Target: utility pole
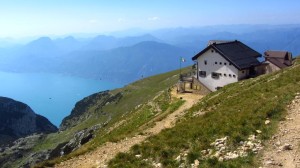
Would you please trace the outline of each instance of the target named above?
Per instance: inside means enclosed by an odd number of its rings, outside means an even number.
[[[181,80],[181,66],[182,62],[185,62],[185,59],[182,57],[181,56],[179,62],[180,60],[180,73],[179,77]]]
[[[179,79],[181,79],[181,66],[182,58],[181,56],[179,60],[180,64],[180,72]]]

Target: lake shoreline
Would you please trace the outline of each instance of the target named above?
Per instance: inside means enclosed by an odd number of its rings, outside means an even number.
[[[99,92],[106,90],[110,90],[121,87],[124,85],[104,80],[97,80],[71,76],[63,74],[49,73],[20,73],[8,72],[0,71],[0,81],[2,81],[0,84],[0,96],[8,97],[13,99],[19,101],[23,102],[27,104],[32,108],[35,113],[42,115],[49,119],[53,124],[59,127],[59,125],[64,117],[68,116],[75,105],[75,103],[87,96]]]

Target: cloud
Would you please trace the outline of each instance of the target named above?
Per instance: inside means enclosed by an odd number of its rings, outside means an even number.
[[[88,22],[93,24],[98,22],[98,20],[94,19],[89,20]]]
[[[118,20],[116,21],[121,22],[125,22],[127,21],[123,18],[118,18]]]
[[[148,18],[149,21],[156,21],[160,20],[160,18],[156,16]]]

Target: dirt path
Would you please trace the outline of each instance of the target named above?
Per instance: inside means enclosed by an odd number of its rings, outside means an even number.
[[[172,96],[175,97],[181,98],[186,101],[180,108],[162,120],[156,122],[154,126],[145,130],[143,135],[137,135],[133,137],[127,138],[116,143],[109,142],[99,147],[95,150],[91,152],[85,154],[61,163],[54,167],[61,168],[81,168],[106,167],[107,162],[114,157],[117,153],[122,152],[127,152],[133,145],[138,144],[145,140],[147,138],[152,135],[158,134],[162,129],[173,127],[175,122],[177,118],[184,115],[184,111],[190,108],[204,96],[189,93],[183,94],[177,94],[174,88],[172,91]]]
[[[290,168],[300,168],[300,153],[299,149],[300,141],[300,94],[298,93],[295,99],[288,107],[288,112],[286,120],[280,122],[278,132],[268,143],[265,151],[263,154],[263,167],[268,168],[275,168],[279,167]]]

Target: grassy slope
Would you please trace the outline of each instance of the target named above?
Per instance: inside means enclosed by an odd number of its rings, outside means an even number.
[[[95,139],[81,147],[80,149],[64,157],[44,162],[41,164],[37,165],[37,167],[49,166],[80,154],[87,152],[108,141],[117,141],[121,139],[132,135],[139,131],[139,127],[159,115],[164,115],[169,112],[175,110],[182,104],[182,100],[170,100],[168,89],[175,84],[178,80],[179,71],[178,70],[146,78],[138,81],[126,86],[123,88],[110,91],[114,94],[122,92],[123,96],[117,104],[109,104],[103,107],[103,111],[110,114],[112,118],[108,125],[101,129],[99,131]],[[103,118],[99,117],[97,112],[93,106],[87,111],[97,117],[92,117],[88,120],[66,131],[59,133],[49,135],[46,139],[37,146],[36,147],[36,151],[52,148],[71,137],[73,133],[84,128],[103,122]],[[147,104],[150,100],[159,106],[162,111],[158,111]],[[110,129],[121,121],[126,121],[118,127],[114,129]],[[181,71],[185,72],[190,70],[190,68],[186,68]]]
[[[129,153],[120,153],[114,159],[110,161],[109,167],[152,167],[150,160],[161,163],[166,167],[178,167],[181,163],[176,162],[175,158],[184,151],[188,151],[187,160],[186,164],[190,164],[196,159],[200,159],[200,167],[258,167],[259,162],[254,154],[251,154],[247,157],[223,162],[219,162],[215,159],[205,159],[201,157],[201,150],[212,148],[208,145],[218,138],[229,136],[229,144],[232,151],[237,147],[239,142],[247,139],[249,135],[254,134],[256,130],[262,130],[262,134],[257,137],[263,140],[269,139],[276,129],[279,121],[284,119],[286,106],[294,97],[296,92],[300,92],[300,60],[297,60],[296,64],[292,67],[283,71],[236,83],[227,86],[222,89],[207,96],[200,102],[189,110],[189,113],[173,128],[164,130],[159,134],[150,138],[140,145],[134,146]],[[194,116],[198,111],[209,112],[202,116]],[[272,122],[268,125],[263,124],[268,117]],[[134,156],[138,154],[141,155],[141,159]]]

